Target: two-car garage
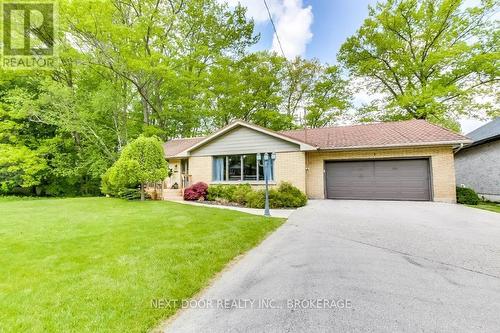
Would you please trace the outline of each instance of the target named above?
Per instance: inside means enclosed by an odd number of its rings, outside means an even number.
[[[325,161],[325,196],[330,199],[362,199],[385,200],[417,200],[426,201],[431,200],[431,185],[429,159],[422,158],[420,159],[398,159],[376,160]]]

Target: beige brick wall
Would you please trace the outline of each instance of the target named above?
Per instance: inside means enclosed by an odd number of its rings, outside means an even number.
[[[306,185],[305,162],[305,152],[283,152],[281,153],[276,153],[275,168],[275,179],[276,183],[284,181],[291,183],[302,191],[306,193]]]
[[[408,148],[390,149],[368,150],[325,152],[308,152],[306,156],[307,174],[306,172],[307,193],[309,198],[324,199],[324,160],[330,160],[353,159],[373,159],[403,157],[430,157],[431,160],[433,200],[443,202],[455,202],[455,181],[454,160],[452,147],[435,147],[431,148]]]
[[[454,160],[453,150],[450,148],[449,149],[433,155],[432,154],[431,163],[433,175],[432,177],[433,187],[433,201],[446,202],[456,203],[456,190]]]
[[[198,157],[189,157],[189,173],[192,177],[192,183],[200,182],[204,182],[208,184],[212,181],[212,156],[200,156]]]

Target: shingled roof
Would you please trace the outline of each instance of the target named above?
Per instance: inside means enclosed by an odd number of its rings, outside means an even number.
[[[206,138],[204,137],[196,137],[192,138],[174,139],[173,139],[165,143],[163,146],[165,154],[168,157],[174,156],[178,154],[196,144]]]
[[[471,132],[467,136],[474,140],[473,145],[479,144],[484,142],[489,141],[500,138],[500,117],[496,117],[491,121]]]
[[[468,143],[472,142],[469,138],[423,120],[407,120],[409,121],[388,122],[328,127],[322,128],[293,130],[277,132],[283,136],[309,144],[321,150],[395,147],[453,144]],[[167,142],[164,146],[166,156],[171,157],[176,155],[186,150],[202,141],[206,137],[195,137],[197,138],[178,139],[174,139]]]
[[[406,121],[363,124],[300,130],[285,131],[281,133],[287,136],[302,140],[314,145],[320,149],[364,148],[423,145],[428,144],[432,145],[450,143],[467,143],[471,141],[466,137],[423,120],[410,120]]]

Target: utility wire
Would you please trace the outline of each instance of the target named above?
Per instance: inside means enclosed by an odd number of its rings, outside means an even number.
[[[281,52],[283,56],[286,60],[286,68],[287,68],[290,75],[291,77],[291,70],[286,56],[285,55],[277,30],[275,25],[269,8],[266,0],[263,0],[265,6],[271,23]],[[307,135],[306,116],[306,110],[304,107],[303,123],[305,140],[307,139]]]
[[[264,3],[270,20],[274,31],[276,36],[277,41],[282,54],[284,58],[286,58],[285,54],[283,50],[281,42],[275,25],[267,3],[266,0],[263,0]]]

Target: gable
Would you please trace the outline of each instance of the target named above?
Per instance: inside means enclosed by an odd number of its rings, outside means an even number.
[[[247,127],[240,126],[222,135],[191,151],[191,156],[201,156],[224,155],[252,153],[271,152],[300,151],[300,146],[299,145],[255,130]]]

